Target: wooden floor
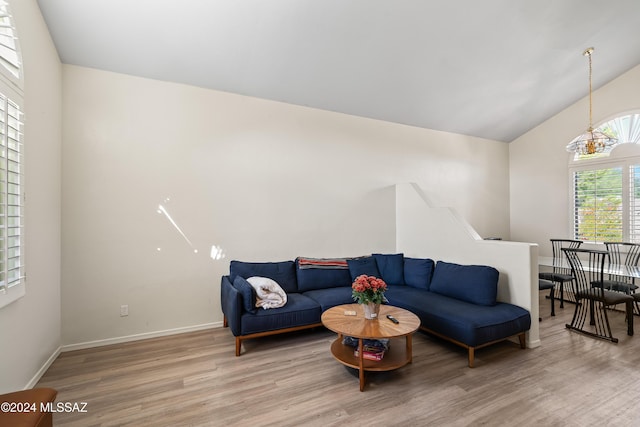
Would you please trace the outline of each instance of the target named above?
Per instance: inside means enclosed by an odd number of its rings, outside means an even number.
[[[324,329],[246,341],[241,357],[234,357],[234,339],[230,331],[223,328],[61,354],[37,385],[56,388],[59,392],[57,402],[87,403],[86,413],[55,413],[55,426],[367,426],[477,426],[563,426],[640,425],[640,333],[634,337],[627,337],[623,312],[612,312],[613,328],[621,342],[614,344],[588,337],[564,329],[574,309],[570,303],[550,318],[548,301],[541,297],[541,347],[523,350],[515,343],[504,343],[476,351],[476,368],[468,369],[466,350],[421,333],[414,334],[414,362],[396,371],[368,374],[364,393],[359,391],[357,375],[333,359],[328,348],[336,335]],[[636,317],[636,331],[640,330],[640,318]]]

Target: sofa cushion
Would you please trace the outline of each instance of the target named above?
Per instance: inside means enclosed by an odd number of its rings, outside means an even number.
[[[404,272],[404,255],[400,253],[398,254],[373,254],[374,259],[375,257],[377,267],[383,280],[389,285],[405,285]]]
[[[429,290],[430,285],[435,264],[432,259],[410,258],[404,257],[404,280],[406,285],[417,288]]]
[[[380,272],[379,272],[375,258],[373,256],[364,257],[351,259],[347,260],[352,281],[354,281],[358,276],[363,275],[373,276],[377,278],[381,278]]]
[[[332,307],[343,304],[351,304],[354,302],[352,296],[352,291],[351,287],[337,287],[339,288],[324,289],[320,289],[308,291],[303,294],[319,303],[323,312]]]
[[[286,293],[297,292],[297,282],[295,268],[295,264],[293,261],[273,262],[265,262],[255,263],[232,260],[230,264],[230,281],[235,281],[236,276],[240,276],[246,279],[253,276],[267,277],[277,282]]]
[[[298,293],[289,293],[287,304],[283,307],[265,310],[259,309],[255,314],[243,313],[241,320],[241,335],[270,331],[307,325],[321,323],[321,307],[317,302],[308,297]]]
[[[256,305],[256,294],[255,290],[251,284],[241,276],[236,276],[235,280],[233,281],[233,285],[240,293],[242,297],[244,310],[250,313],[255,314],[257,310]]]
[[[419,290],[407,286],[391,288],[386,294],[391,304],[410,310],[421,319],[421,326],[435,332],[470,346],[476,346],[513,336],[530,329],[531,323],[530,312],[521,307],[506,303],[497,303],[493,306],[484,306],[470,303],[431,292]],[[423,292],[428,295],[421,298],[416,296],[415,292]]]
[[[475,304],[487,306],[492,306],[496,304],[498,279],[499,273],[495,268],[489,266],[473,265],[462,265],[438,261],[435,268],[429,290],[433,292]]]
[[[388,286],[385,296],[391,305],[407,309],[415,313],[413,308],[418,308],[422,306],[421,301],[431,296],[433,294],[426,290],[409,286]]]
[[[337,287],[350,287],[352,282],[347,262],[347,259],[334,259],[330,260],[326,259],[296,258],[296,272],[299,292],[304,292],[316,289],[323,289]]]

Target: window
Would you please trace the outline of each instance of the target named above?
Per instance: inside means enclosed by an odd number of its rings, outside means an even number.
[[[23,145],[22,80],[21,61],[15,29],[13,25],[8,3],[4,0],[0,0],[0,308],[16,300],[25,294],[24,239],[23,172]]]
[[[640,113],[636,113],[617,117],[605,123],[597,128],[597,130],[603,131],[610,135],[614,136],[618,139],[618,143],[610,147],[608,147],[604,153],[599,153],[590,155],[575,153],[573,160],[575,161],[595,159],[609,156],[614,148],[622,144],[629,143],[636,144],[640,143]],[[578,138],[581,136],[577,136],[572,142]]]
[[[9,11],[9,7],[6,0],[0,0],[0,64],[4,69],[6,76],[15,83],[21,79],[21,63],[16,34]]]
[[[21,262],[23,258],[21,241],[23,236],[21,168],[22,162],[22,129],[21,112],[17,105],[4,96],[0,94],[0,290],[17,285],[23,277]]]
[[[574,235],[576,239],[592,242],[617,241],[623,240],[623,215],[622,202],[623,198],[622,167],[578,171],[574,172]]]
[[[618,138],[618,143],[605,153],[589,155],[576,154],[572,160],[570,168],[571,182],[573,238],[587,242],[600,243],[607,241],[624,241],[640,243],[640,155],[640,150],[631,155],[613,155],[613,149],[624,144],[638,144],[640,140],[640,114],[630,114],[613,119],[600,126],[599,129],[605,129]]]

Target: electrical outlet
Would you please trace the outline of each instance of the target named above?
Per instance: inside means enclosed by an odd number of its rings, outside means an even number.
[[[128,316],[129,312],[129,310],[128,305],[121,305],[120,308],[120,316],[123,317]]]

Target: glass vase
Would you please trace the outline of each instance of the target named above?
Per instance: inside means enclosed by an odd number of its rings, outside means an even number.
[[[379,303],[375,303],[369,302],[371,303],[366,303],[362,304],[364,313],[364,318],[369,320],[373,320],[378,318],[378,316],[380,308],[380,304]]]

